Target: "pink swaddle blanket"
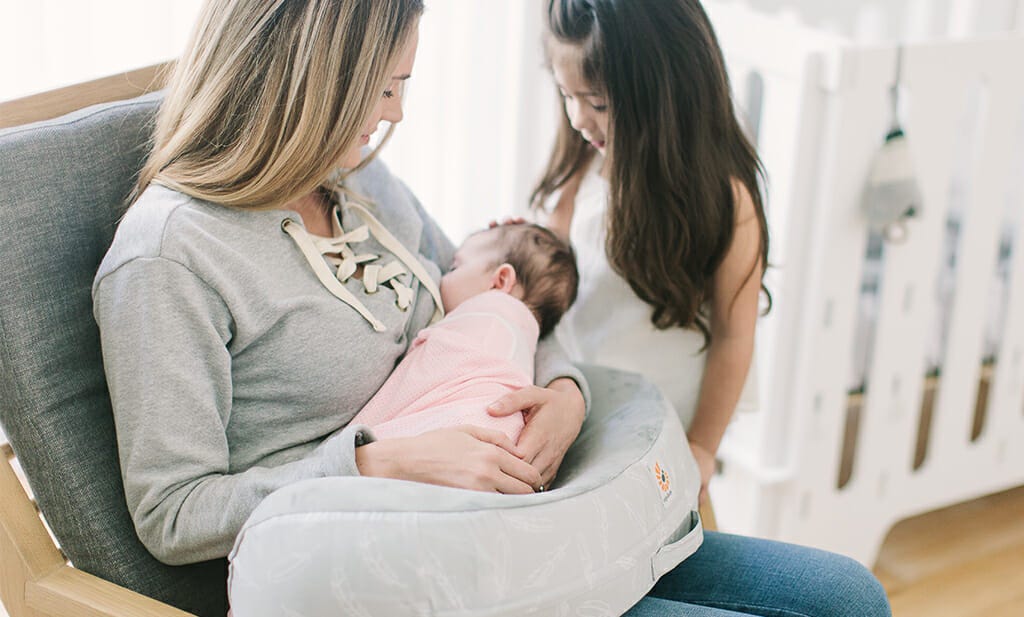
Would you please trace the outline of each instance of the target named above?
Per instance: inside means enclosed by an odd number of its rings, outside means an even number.
[[[503,395],[533,383],[534,363],[539,327],[531,311],[518,298],[494,289],[466,300],[437,324],[421,331],[398,366],[381,388],[351,422],[370,425],[378,438],[409,436],[436,429],[468,424],[504,432],[515,442],[524,426],[524,418],[519,413],[504,417],[492,417],[485,408]]]

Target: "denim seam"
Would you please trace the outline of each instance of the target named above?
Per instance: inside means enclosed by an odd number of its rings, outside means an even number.
[[[793,617],[814,617],[813,615],[775,607],[755,604],[750,604],[715,601],[698,600],[694,599],[680,598],[679,601],[695,604],[702,606],[740,612],[749,612],[750,609],[771,611],[780,616]]]

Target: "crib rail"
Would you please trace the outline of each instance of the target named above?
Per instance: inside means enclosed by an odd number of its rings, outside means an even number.
[[[792,36],[802,26],[732,10],[710,12],[725,48],[739,107],[747,106],[746,74],[761,75],[758,143],[770,177],[769,222],[773,238],[771,286],[777,305],[758,333],[761,409],[738,417],[723,446],[724,470],[713,491],[720,528],[821,546],[872,563],[889,527],[901,518],[1024,483],[1024,425],[1024,249],[1019,214],[1024,207],[1018,178],[1024,177],[1024,88],[1015,59],[1024,57],[1024,37],[911,45],[902,50],[903,118],[924,200],[902,243],[885,242],[879,262],[874,316],[860,394],[850,395],[869,230],[861,209],[864,181],[890,124],[889,97],[900,52],[894,47],[858,47],[835,35]],[[766,38],[788,42],[788,72],[776,56],[763,53]],[[992,314],[1000,315],[995,343],[985,348]]]

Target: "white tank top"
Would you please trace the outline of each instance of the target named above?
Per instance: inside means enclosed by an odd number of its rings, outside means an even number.
[[[605,249],[605,219],[608,197],[608,183],[598,172],[602,159],[598,156],[578,188],[570,229],[570,239],[577,256],[580,280],[577,300],[560,321],[555,333],[573,360],[640,373],[659,388],[676,409],[685,428],[689,428],[696,409],[707,355],[701,349],[704,343],[703,335],[697,330],[676,327],[664,330],[657,330],[651,322],[652,308],[635,294],[627,282],[611,268]],[[554,207],[560,197],[557,193],[544,205],[549,209]],[[748,386],[741,397],[740,408],[751,394]]]

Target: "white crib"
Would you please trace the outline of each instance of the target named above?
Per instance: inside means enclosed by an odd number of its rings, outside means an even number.
[[[1024,215],[1024,37],[1004,36],[908,45],[902,50],[902,114],[924,200],[904,242],[868,245],[870,233],[859,207],[869,167],[889,128],[889,90],[895,79],[898,54],[895,45],[868,47],[785,18],[769,17],[737,5],[708,2],[707,6],[726,53],[738,105],[751,115],[751,126],[767,168],[773,268],[766,279],[776,305],[759,327],[758,358],[759,409],[739,411],[722,447],[723,467],[712,488],[720,529],[813,545],[843,553],[871,565],[889,528],[902,518],[1024,483]]]

